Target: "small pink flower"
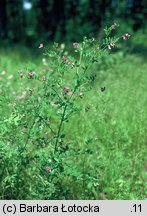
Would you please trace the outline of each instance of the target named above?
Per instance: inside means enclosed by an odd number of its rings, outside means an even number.
[[[42,78],[42,81],[46,81],[46,77],[44,75]]]
[[[127,33],[126,33],[122,36],[124,40],[128,40],[129,39],[131,35],[130,35]]]
[[[41,43],[38,47],[39,49],[44,47],[43,43]]]
[[[71,65],[69,66],[74,67],[74,63],[69,60],[68,60],[67,56],[63,55],[62,57],[62,61],[68,65]]]
[[[30,71],[28,74],[28,75],[31,79],[35,74],[35,72],[34,71]]]
[[[67,61],[68,66],[69,65],[72,65],[72,62],[71,61]]]
[[[108,45],[108,49],[112,50],[111,49],[116,45],[114,44],[116,43],[112,42]]]
[[[66,64],[67,60],[67,56],[63,55],[62,58],[63,62],[65,62]]]
[[[64,93],[66,93],[66,94],[70,92],[70,88],[68,87],[64,87]]]
[[[74,41],[73,46],[75,49],[78,48],[78,44],[79,45],[76,41],[75,43]]]
[[[26,133],[27,129],[28,128],[23,127],[22,130],[23,133]]]
[[[51,168],[48,166],[47,166],[43,169],[46,169],[44,170],[50,173],[51,172]]]
[[[117,26],[118,28],[118,24],[115,23],[111,25],[111,27],[114,31],[116,28]]]

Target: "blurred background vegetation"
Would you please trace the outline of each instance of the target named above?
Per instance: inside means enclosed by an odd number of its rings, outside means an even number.
[[[0,0],[0,34],[1,46],[8,44],[24,44],[32,47],[37,45],[38,43],[43,42],[49,43],[53,41],[60,42],[80,41],[84,36],[102,38],[103,34],[103,30],[106,25],[110,25],[116,22],[120,24],[120,32],[124,31],[127,32],[132,33],[133,31],[138,32],[139,38],[144,35],[146,31],[147,15],[147,4],[146,0],[59,0],[61,1],[53,0]],[[141,40],[145,43],[144,36]]]

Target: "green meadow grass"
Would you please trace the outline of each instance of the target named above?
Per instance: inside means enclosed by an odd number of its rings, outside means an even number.
[[[147,184],[146,180],[147,176],[147,113],[146,109],[147,105],[147,94],[146,90],[147,74],[147,64],[144,59],[134,55],[124,56],[120,54],[117,61],[119,54],[114,54],[114,58],[109,64],[109,58],[107,65],[93,68],[92,73],[97,75],[95,80],[91,84],[91,90],[84,93],[84,97],[78,99],[78,112],[74,114],[68,123],[64,125],[65,141],[71,151],[67,152],[65,159],[64,168],[71,168],[74,178],[69,175],[61,181],[67,192],[65,197],[57,197],[60,199],[64,198],[69,199],[137,199],[146,199]],[[37,70],[41,70],[41,58],[37,57],[33,59],[29,53],[27,55],[23,54],[18,51],[7,52],[0,50],[0,84],[1,88],[6,87],[10,103],[11,104],[15,97],[27,87],[30,88],[30,83],[24,82],[18,76],[18,69],[27,66],[36,68]],[[0,112],[3,120],[11,113],[11,106],[8,104],[1,104],[1,108]],[[22,198],[34,199],[38,198],[31,193]],[[105,87],[105,91],[101,91],[101,87]],[[47,157],[47,151],[44,156]],[[6,139],[3,136],[3,141]],[[3,181],[0,184],[3,185]]]
[[[68,130],[68,139],[75,139],[74,144],[84,149],[89,149],[95,153],[87,156],[86,157],[85,161],[86,172],[97,174],[99,180],[93,198],[100,199],[104,198],[111,199],[146,199],[146,188],[147,184],[146,179],[147,175],[146,170],[147,163],[146,159],[147,155],[147,138],[146,134],[147,130],[147,114],[146,110],[147,104],[147,95],[145,90],[147,75],[147,64],[141,59],[134,56],[129,56],[122,59],[122,61],[103,72],[108,74],[105,80],[95,80],[94,87],[86,96],[81,105],[80,115],[75,116],[66,130]],[[99,91],[101,86],[105,86],[106,90],[103,92]],[[89,105],[89,109],[86,113],[84,108]],[[77,161],[81,162],[81,155]],[[91,198],[88,191],[87,198]],[[88,139],[89,143],[85,144]],[[92,184],[88,186],[92,188]]]

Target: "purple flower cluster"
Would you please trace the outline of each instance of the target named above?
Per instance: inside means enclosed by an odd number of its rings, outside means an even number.
[[[68,60],[67,56],[63,55],[62,57],[62,61],[67,64],[72,66],[73,68],[74,64],[70,61]]]
[[[64,94],[66,94],[70,96],[72,96],[73,92],[71,91],[69,87],[64,87]]]
[[[129,39],[131,35],[130,35],[127,33],[126,33],[121,37],[125,40],[128,40]]]
[[[70,88],[68,87],[64,87],[64,92],[66,93],[70,92]]]
[[[46,172],[50,173],[51,171],[51,167],[49,166],[45,166],[44,169]]]

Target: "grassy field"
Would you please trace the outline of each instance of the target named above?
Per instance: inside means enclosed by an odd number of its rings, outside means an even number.
[[[83,98],[79,98],[77,102],[78,106],[78,112],[74,113],[68,123],[64,125],[63,131],[66,135],[64,141],[70,150],[65,153],[61,160],[64,168],[64,172],[56,172],[56,168],[49,158],[49,147],[39,148],[36,140],[36,148],[30,146],[28,152],[34,151],[29,159],[34,156],[36,158],[27,165],[21,165],[18,163],[19,155],[13,150],[19,145],[23,144],[23,140],[20,140],[23,135],[14,138],[9,134],[10,130],[17,134],[18,130],[21,135],[21,131],[17,123],[15,130],[9,127],[7,120],[11,115],[13,105],[15,98],[27,88],[31,88],[31,84],[20,79],[17,70],[26,67],[34,67],[38,70],[42,70],[42,61],[41,57],[32,58],[30,53],[24,54],[16,50],[12,52],[0,50],[0,84],[1,88],[0,101],[0,112],[1,116],[0,127],[1,127],[0,134],[1,137],[0,146],[1,151],[0,156],[0,176],[0,195],[1,199],[115,199],[146,199],[147,181],[147,114],[146,110],[147,104],[146,81],[147,79],[147,65],[146,60],[136,55],[129,55],[125,56],[121,53],[116,53],[103,65],[93,68],[93,74],[97,75],[92,83],[89,91],[84,93]],[[47,163],[51,164],[51,173],[45,173],[43,168]],[[59,178],[60,184],[55,180],[53,180]],[[100,89],[105,87],[104,92]]]

